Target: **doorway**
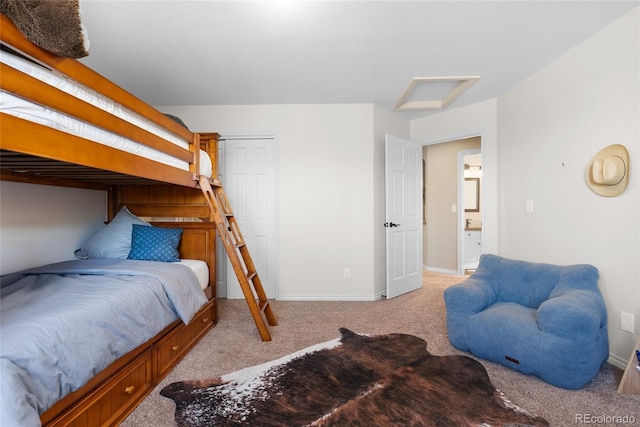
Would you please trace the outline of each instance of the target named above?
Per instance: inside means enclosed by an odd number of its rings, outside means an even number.
[[[482,201],[482,157],[480,149],[458,151],[458,205],[462,207],[458,212],[458,234],[459,238],[458,245],[458,272],[468,274],[475,271],[479,262],[479,258],[482,253],[482,214],[484,207]]]
[[[462,151],[476,150],[481,153],[482,140],[480,135],[471,136],[423,145],[423,157],[425,166],[424,177],[424,196],[423,269],[448,274],[463,274],[461,240],[464,231],[465,217],[464,201],[461,195],[464,184],[463,171],[459,169],[459,162],[458,153]]]

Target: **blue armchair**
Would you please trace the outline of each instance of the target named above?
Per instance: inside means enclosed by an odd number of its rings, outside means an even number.
[[[598,288],[598,270],[590,265],[559,266],[507,259],[495,255],[483,254],[475,273],[464,281],[446,289],[444,293],[447,329],[450,342],[456,348],[504,365],[526,374],[535,375],[547,382],[562,388],[580,389],[594,377],[608,356],[607,314],[602,296]]]

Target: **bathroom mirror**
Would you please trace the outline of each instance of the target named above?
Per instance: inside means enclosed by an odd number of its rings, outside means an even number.
[[[479,212],[479,202],[480,196],[479,192],[480,184],[480,178],[465,178],[464,183],[464,208],[465,212]]]

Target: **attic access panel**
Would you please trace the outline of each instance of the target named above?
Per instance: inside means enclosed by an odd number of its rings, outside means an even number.
[[[444,109],[479,80],[480,76],[456,76],[454,77],[425,77],[413,78],[405,90],[394,108],[397,111],[427,110],[434,109]]]

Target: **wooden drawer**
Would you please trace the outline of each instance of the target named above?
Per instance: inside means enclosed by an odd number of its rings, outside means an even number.
[[[214,324],[214,302],[209,300],[209,303],[205,306],[203,308],[185,328],[183,335],[185,344],[189,349],[193,347],[203,334],[205,334]]]
[[[181,324],[165,337],[159,341],[155,348],[156,370],[156,383],[166,376],[171,370],[195,344],[201,336],[207,332],[214,324],[214,301],[210,301],[191,321],[188,325]]]
[[[124,419],[150,391],[153,387],[152,358],[152,353],[150,348],[124,368],[110,380],[89,394],[64,415],[52,421],[48,426],[72,426],[76,427],[107,426],[116,425]]]

